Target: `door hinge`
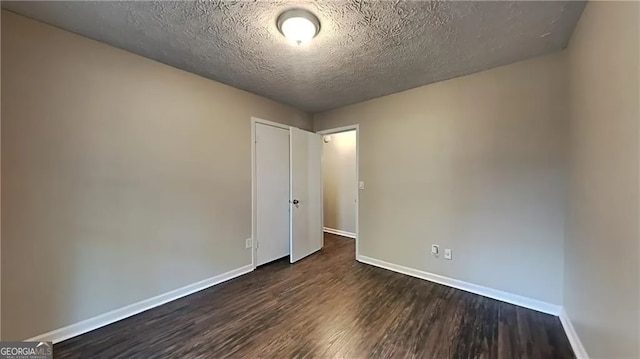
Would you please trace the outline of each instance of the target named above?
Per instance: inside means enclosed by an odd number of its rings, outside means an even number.
[[[256,240],[256,244],[255,242],[256,246],[256,249],[260,248],[259,247],[259,241]]]

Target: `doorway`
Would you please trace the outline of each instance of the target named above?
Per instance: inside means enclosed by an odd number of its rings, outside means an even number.
[[[364,183],[359,183],[358,164],[358,125],[332,129],[318,132],[323,138],[322,174],[323,178],[323,229],[325,233],[356,239],[356,259],[358,252],[358,223],[359,189],[364,187]]]

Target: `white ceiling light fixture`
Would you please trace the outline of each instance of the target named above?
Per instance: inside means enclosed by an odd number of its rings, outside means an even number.
[[[309,41],[317,35],[320,29],[320,23],[317,17],[308,11],[300,9],[292,9],[284,12],[277,18],[277,26],[281,33],[288,39],[299,45]]]

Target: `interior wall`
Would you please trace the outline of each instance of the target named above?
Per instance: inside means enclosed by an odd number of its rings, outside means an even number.
[[[309,114],[248,93],[2,10],[2,196],[2,340],[22,340],[251,264],[251,250],[245,248],[245,239],[251,238],[251,116],[311,129]]]
[[[570,76],[571,110],[570,188],[565,256],[564,303],[565,310],[590,358],[640,358],[640,277],[639,180],[640,62],[640,2],[589,2],[585,9],[569,44],[568,53]]]
[[[356,202],[357,198],[356,149],[356,130],[329,135],[330,142],[323,141],[323,157],[322,161],[323,183],[323,193],[324,227],[355,234],[356,230]]]
[[[314,115],[315,131],[359,123],[359,180],[365,181],[365,189],[360,191],[359,232],[359,249],[361,255],[559,305],[562,301],[562,287],[568,102],[565,53],[560,53],[513,64],[387,96]],[[437,259],[430,255],[431,243],[453,250],[453,260]]]
[[[2,258],[1,252],[2,244],[1,246],[2,240],[2,223],[1,218],[2,206],[0,205],[0,340],[3,338],[2,333],[2,310],[1,312],[2,305],[1,301],[2,295],[2,277],[1,273],[2,263],[1,257]],[[0,151],[1,153],[2,143],[1,137],[2,139],[1,131],[2,125],[2,115],[0,110]],[[0,188],[1,188],[2,179],[2,175],[1,154],[0,156]],[[1,70],[2,56],[2,51],[0,45],[0,68]],[[0,88],[0,101],[1,103],[2,96],[1,85]],[[0,15],[0,29],[1,31],[2,18]],[[0,203],[1,205],[1,191],[0,189]],[[0,103],[0,107],[2,107]],[[0,78],[1,80],[1,73]]]

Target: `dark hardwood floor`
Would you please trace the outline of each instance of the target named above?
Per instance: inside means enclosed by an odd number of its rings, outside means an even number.
[[[574,358],[573,354],[558,318],[491,299],[367,265],[354,260],[354,240],[326,234],[324,249],[294,265],[282,260],[259,268],[254,272],[55,345],[54,358],[418,358]]]

